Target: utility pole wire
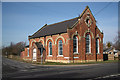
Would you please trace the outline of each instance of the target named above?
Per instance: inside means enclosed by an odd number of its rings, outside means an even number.
[[[97,12],[94,16],[95,16],[105,9],[106,8],[112,3],[110,1],[107,5]],[[98,21],[96,21],[96,24],[100,25]]]
[[[110,1],[107,5],[97,12],[94,16],[101,12],[102,11],[106,8],[112,3]]]
[[[97,12],[94,16],[98,14],[106,8],[112,3],[110,1],[107,5]],[[82,25],[82,21],[81,24],[79,25]],[[97,24],[99,25],[98,21]]]

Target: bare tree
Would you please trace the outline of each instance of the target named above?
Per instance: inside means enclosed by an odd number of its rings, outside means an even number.
[[[108,41],[106,45],[108,49],[109,48],[113,45],[113,43],[109,41],[109,43]]]
[[[18,55],[19,56],[21,52],[21,50],[22,52],[26,45],[26,42],[19,42],[15,44],[12,42],[11,42],[9,46],[5,47],[2,48],[2,54],[5,55],[10,55],[10,54],[14,55]]]
[[[118,34],[117,38],[116,36],[114,40],[115,42],[113,46],[116,48],[114,49],[120,50],[120,32],[119,30]]]
[[[106,44],[104,42],[103,44],[103,50],[107,49],[106,48]]]

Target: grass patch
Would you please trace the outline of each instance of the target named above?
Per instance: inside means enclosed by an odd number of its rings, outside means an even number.
[[[76,63],[67,63],[53,62],[46,62],[42,64],[40,63],[42,62],[35,62],[22,60],[20,57],[12,57],[14,58],[10,58],[8,59],[13,59],[14,60],[23,62],[28,63],[42,65],[76,65],[89,64],[94,64],[105,63],[109,63],[118,62],[118,60],[112,60],[100,61],[94,62],[90,62]]]
[[[69,63],[65,63],[53,62],[46,62],[42,64],[45,65],[67,65]]]
[[[53,62],[47,62],[42,64],[43,65],[77,65],[88,64],[92,64],[105,63],[109,63],[118,62],[118,60],[108,60],[106,61],[102,61],[94,62],[90,62],[78,63],[65,63]],[[40,65],[41,65],[41,63],[36,63]]]
[[[103,61],[101,62],[107,63],[114,62],[118,62],[120,60],[105,60],[107,61]]]

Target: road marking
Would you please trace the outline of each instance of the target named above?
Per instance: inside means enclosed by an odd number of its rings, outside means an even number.
[[[25,68],[31,68],[29,66],[25,66]]]
[[[91,79],[86,79],[89,80],[93,80]]]
[[[107,78],[111,76],[104,76],[103,78]],[[101,78],[102,78],[102,77]]]
[[[113,77],[120,76],[120,74],[116,74],[112,75],[109,75],[101,77],[94,78],[94,79],[98,79],[107,78]]]
[[[31,69],[34,70],[39,70],[37,69]]]
[[[6,65],[6,63],[3,63],[3,65]]]
[[[26,70],[20,70],[23,71],[28,71]]]

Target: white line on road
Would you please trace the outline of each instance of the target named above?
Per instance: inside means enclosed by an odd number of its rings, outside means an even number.
[[[39,70],[37,69],[31,69],[34,70]]]
[[[107,78],[120,76],[120,74],[115,74],[113,75],[109,75],[101,77],[94,78],[94,79],[98,79]]]
[[[28,71],[26,70],[20,70],[23,71]]]
[[[93,80],[91,79],[86,79],[89,80]]]

